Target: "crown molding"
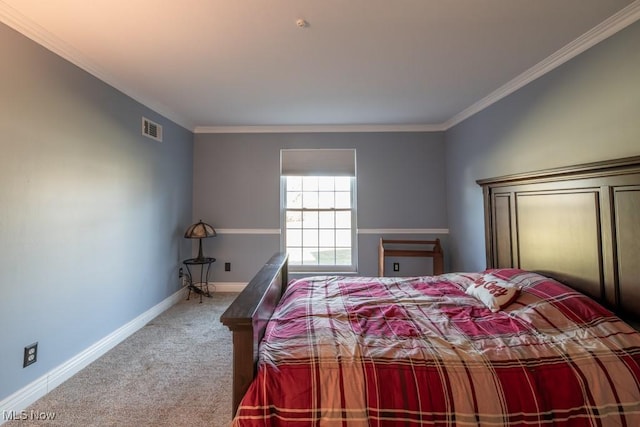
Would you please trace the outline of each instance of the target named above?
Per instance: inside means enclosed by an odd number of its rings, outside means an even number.
[[[45,29],[20,13],[15,9],[0,0],[0,21],[40,45],[73,64],[136,101],[177,124],[192,131],[194,125],[167,107],[150,100],[140,94],[134,89],[115,78],[67,43],[56,37]]]
[[[543,60],[483,98],[443,123],[442,126],[447,130],[475,114],[481,111],[533,81],[544,75],[597,44],[637,21],[640,17],[640,0],[636,0],[632,3]]]
[[[114,78],[70,46],[24,16],[16,10],[0,0],[0,21],[51,51],[91,74],[149,108],[178,124],[196,133],[269,133],[378,132],[438,132],[445,131],[479,112],[568,61],[581,53],[639,20],[640,16],[640,0],[636,0],[567,45],[486,96],[444,122],[439,124],[385,125],[285,125],[263,126],[196,126],[167,107],[149,100],[137,93],[137,91]]]
[[[194,133],[208,134],[213,133],[327,133],[380,132],[437,132],[446,130],[442,124],[425,124],[423,125],[415,124],[413,125],[276,125],[254,126],[198,126],[194,128]]]

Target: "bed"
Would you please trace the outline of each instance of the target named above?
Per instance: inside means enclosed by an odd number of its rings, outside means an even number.
[[[636,321],[640,312],[640,258],[640,158],[630,158],[479,181],[484,193],[487,271],[407,278],[317,276],[288,282],[286,254],[274,254],[220,319],[234,332],[234,426],[375,425],[426,425],[459,426],[492,425],[529,426],[640,425],[640,335],[627,323]],[[475,289],[494,292],[473,295]],[[505,296],[497,308],[494,299]],[[501,293],[507,287],[512,296]]]

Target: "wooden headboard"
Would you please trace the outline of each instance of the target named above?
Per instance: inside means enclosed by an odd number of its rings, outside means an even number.
[[[596,299],[624,318],[634,321],[640,318],[640,156],[621,159],[481,180],[477,181],[483,188],[485,212],[485,229],[487,266],[491,268],[514,267],[538,272],[556,279]]]

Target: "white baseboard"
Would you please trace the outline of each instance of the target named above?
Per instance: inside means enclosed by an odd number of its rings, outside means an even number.
[[[0,425],[7,421],[1,414],[19,413],[43,396],[103,355],[118,344],[143,327],[150,321],[185,297],[184,295],[185,289],[181,289],[175,293],[121,327],[70,359],[6,398],[0,401]]]
[[[243,282],[209,282],[209,286],[215,286],[215,292],[241,292],[246,287],[247,283]]]
[[[244,290],[247,285],[247,282],[207,282],[209,292],[214,293],[238,293]],[[198,287],[200,287],[200,281],[193,284]]]

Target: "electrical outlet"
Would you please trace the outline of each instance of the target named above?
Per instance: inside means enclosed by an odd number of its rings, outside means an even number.
[[[24,368],[36,362],[37,360],[37,348],[38,344],[37,342],[35,343],[25,347],[24,349],[23,368]]]
[[[400,271],[399,263],[395,262],[394,264],[393,262],[393,271],[397,272]]]
[[[185,275],[184,274],[183,268],[179,268],[179,276],[177,277],[181,278]]]
[[[229,262],[225,262],[225,263],[224,267],[225,271],[231,271],[231,263]]]

